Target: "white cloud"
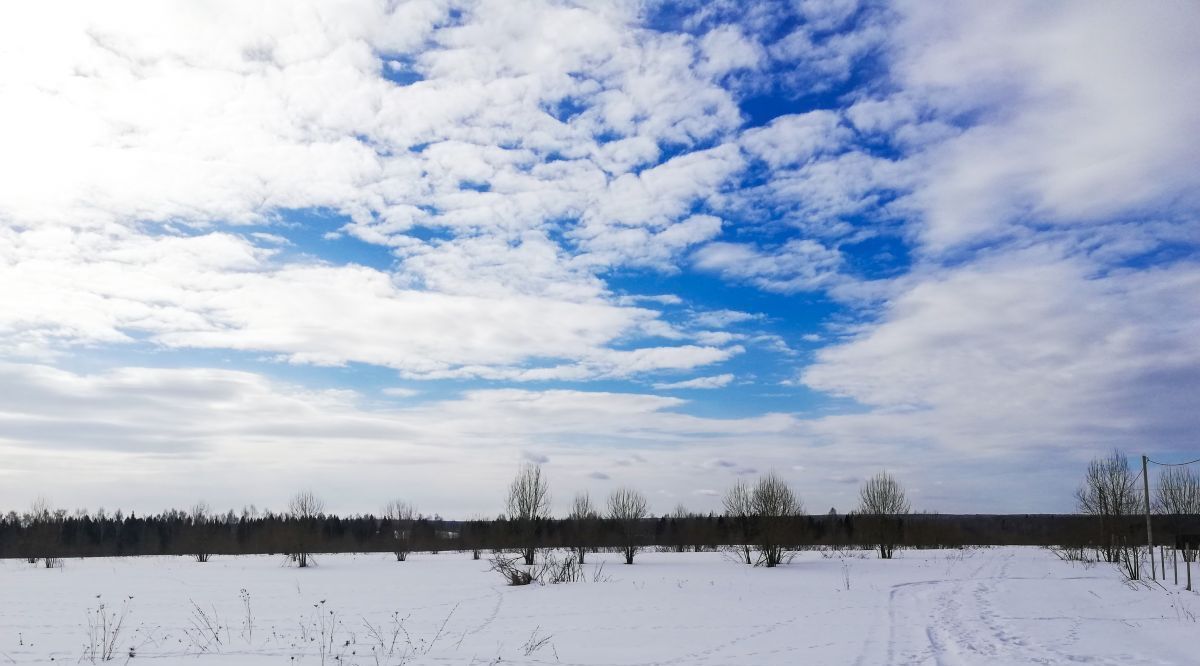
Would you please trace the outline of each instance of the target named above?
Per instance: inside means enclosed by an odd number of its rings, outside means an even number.
[[[835,286],[834,296],[881,303],[877,319],[840,332],[851,338],[821,349],[801,376],[808,387],[857,400],[869,411],[831,415],[809,421],[809,436],[868,458],[901,449],[933,466],[951,458],[961,467],[941,485],[931,502],[969,493],[972,465],[988,465],[1014,486],[1040,478],[1046,484],[1104,449],[1184,451],[1199,424],[1186,404],[1200,392],[1200,352],[1190,332],[1200,326],[1196,265],[1187,261],[1128,261],[1162,246],[1195,249],[1197,161],[1199,81],[1188,68],[1198,55],[1190,37],[1200,23],[1200,11],[1177,4],[1097,13],[1086,3],[938,7],[910,2],[896,6],[902,23],[887,36],[892,95],[859,98],[844,114],[857,131],[888,139],[905,156],[888,161],[854,150],[774,173],[765,187],[779,205],[805,219],[825,219],[865,212],[878,216],[878,191],[912,192],[882,212],[905,219],[914,265],[906,277]],[[818,237],[848,235],[849,229],[798,221],[796,225]],[[1071,508],[1068,492],[1055,493],[1058,507]],[[753,262],[759,253],[742,251],[732,255]]]
[[[630,305],[640,303],[649,303],[663,305],[678,305],[683,303],[683,299],[673,294],[651,294],[649,295],[624,295],[614,298],[614,302],[620,305]]]
[[[401,281],[411,286],[444,293],[482,295],[502,298],[515,293],[522,293],[578,301],[595,299],[605,294],[604,284],[589,272],[573,268],[558,245],[538,231],[526,231],[511,238],[492,236],[465,237],[432,244],[423,244],[399,250],[404,258],[399,274]]]
[[[733,381],[734,376],[727,373],[719,375],[703,377],[699,377],[694,379],[668,383],[657,383],[652,386],[656,389],[663,390],[690,389],[713,389],[725,387]]]
[[[860,150],[847,151],[818,157],[792,167],[785,167],[775,170],[765,185],[747,190],[732,198],[736,209],[751,214],[769,204],[768,210],[777,214],[788,224],[813,237],[839,239],[854,235],[858,228],[846,220],[866,218],[869,228],[880,219],[888,216],[887,204],[890,192],[910,190],[913,186],[915,164],[876,156]]]
[[[813,29],[825,31],[835,29],[841,25],[860,8],[860,0],[801,0],[795,4],[806,20],[806,24]]]
[[[84,2],[68,13],[33,7],[7,8],[2,41],[11,56],[0,73],[9,112],[0,134],[6,149],[0,172],[13,194],[0,202],[0,214],[24,224],[66,223],[80,225],[152,220],[212,223],[256,221],[278,208],[327,207],[355,216],[359,236],[384,243],[416,224],[529,231],[548,221],[596,210],[616,214],[623,224],[651,219],[660,231],[722,177],[720,169],[702,176],[706,154],[730,162],[718,149],[677,157],[669,167],[634,171],[658,161],[660,142],[686,146],[736,128],[742,120],[732,95],[712,81],[730,68],[748,66],[753,45],[730,30],[717,30],[702,40],[639,29],[633,7],[617,2],[585,9],[531,3],[485,2],[472,5],[451,25],[446,2],[414,2],[401,6],[351,5],[331,14],[315,2],[260,13],[230,2],[209,14],[178,3],[136,4],[100,11]],[[380,76],[399,56],[419,80],[399,87]],[[620,206],[633,189],[641,190],[640,204],[661,207],[657,213]],[[488,185],[484,193],[462,189],[463,182]],[[579,106],[576,113],[553,111],[563,104]]]
[[[1200,268],[1190,265],[1099,275],[1082,259],[1063,260],[1043,251],[1001,257],[916,280],[888,304],[881,321],[864,327],[853,340],[821,349],[802,377],[807,386],[852,398],[877,410],[860,424],[874,423],[892,434],[950,449],[1015,456],[1037,451],[1094,451],[1113,447],[1185,450],[1200,423],[1187,405],[1200,394],[1200,339],[1192,333],[1200,328]]]
[[[721,220],[709,215],[694,215],[689,212],[694,205],[715,195],[728,180],[744,167],[743,157],[735,145],[725,144],[713,148],[685,154],[635,174],[627,173],[614,178],[603,193],[587,211],[580,225],[570,232],[585,252],[581,260],[604,267],[625,263],[642,264],[660,263],[690,246],[711,238],[721,230]]]
[[[0,234],[0,247],[8,261],[0,266],[4,306],[0,313],[0,342],[9,352],[34,351],[65,344],[128,343],[140,335],[163,347],[244,350],[279,354],[291,362],[330,365],[358,362],[396,368],[413,377],[476,376],[527,378],[623,376],[662,369],[686,369],[727,359],[741,350],[690,345],[614,350],[607,346],[652,324],[657,314],[644,308],[618,307],[601,300],[512,295],[506,298],[406,289],[396,285],[387,273],[361,266],[334,266],[317,263],[273,263],[270,253],[237,236],[215,233],[191,237],[112,236],[48,228]],[[517,367],[535,361],[557,361],[569,364],[543,370]],[[471,322],[471,334],[461,334],[463,322]]]
[[[449,516],[496,512],[519,459],[554,462],[547,470],[562,509],[574,490],[571,479],[616,475],[611,459],[614,444],[635,464],[619,468],[621,481],[685,492],[695,485],[695,471],[722,448],[738,445],[748,457],[764,456],[780,447],[794,447],[795,419],[778,413],[743,419],[704,419],[676,411],[685,401],[652,395],[570,391],[479,390],[451,399],[404,408],[365,406],[361,395],[345,390],[308,390],[246,372],[212,369],[124,368],[96,374],[77,374],[44,366],[0,364],[0,393],[8,397],[0,407],[0,454],[18,475],[0,487],[0,506],[20,506],[41,492],[69,505],[118,506],[144,511],[191,502],[202,496],[218,504],[271,506],[304,485],[320,489],[340,511],[366,511],[390,497],[399,483],[414,502]],[[155,484],[132,483],[153,477]],[[452,474],[460,483],[443,483]],[[725,483],[715,474],[709,483]]]
[[[284,246],[293,244],[286,238],[277,234],[262,232],[254,232],[249,235],[255,239],[265,244],[278,245]]]
[[[856,65],[877,48],[887,35],[886,20],[891,11],[889,7],[867,7],[856,21],[847,21],[858,9],[857,2],[836,2],[797,2],[797,7],[806,20],[799,22],[792,31],[769,46],[769,53],[778,65],[775,76],[792,90],[827,91],[850,78],[854,74]],[[833,30],[849,23],[854,23],[853,29]]]
[[[976,119],[949,140],[935,142],[919,160],[923,181],[914,202],[927,214],[921,240],[935,250],[1009,234],[1011,224],[1086,224],[1101,218],[1163,209],[1195,210],[1200,173],[1195,167],[1200,154],[1200,82],[1192,66],[1200,57],[1200,45],[1193,37],[1200,29],[1200,10],[1190,4],[1117,5],[1098,13],[1090,3],[1014,3],[947,7],[915,2],[902,5],[902,19],[891,38],[894,77],[907,100],[919,99],[930,114],[950,120],[972,115]]]
[[[305,364],[371,363],[401,370],[408,376],[574,379],[696,367],[740,352],[728,343],[630,349],[638,334],[683,339],[646,307],[625,307],[610,295],[600,275],[627,265],[674,272],[682,254],[720,234],[723,220],[697,210],[745,166],[740,148],[724,138],[743,123],[733,94],[716,81],[731,70],[754,66],[758,47],[735,29],[718,29],[701,38],[641,29],[636,8],[621,1],[581,8],[542,3],[479,2],[449,21],[450,3],[352,4],[331,13],[318,2],[259,12],[231,2],[209,12],[170,2],[102,9],[81,2],[69,12],[31,6],[0,11],[0,84],[8,112],[0,126],[0,176],[11,195],[0,198],[5,281],[0,327],[4,348],[27,355],[49,354],[66,345],[148,340],[166,347],[254,350]],[[365,267],[328,265],[263,248],[287,249],[286,231],[253,231],[243,243],[221,231],[226,224],[279,223],[282,210],[315,207],[352,218],[345,230],[324,233],[331,241],[346,235],[390,248],[398,259],[392,273]],[[383,76],[402,70],[412,81],[399,86]]]
[[[721,242],[708,243],[693,254],[694,263],[699,269],[718,273],[727,279],[748,281],[765,290],[787,293],[817,289],[830,285],[836,278],[842,259],[839,252],[810,239],[793,239],[774,251],[766,251],[748,244]]]
[[[0,371],[0,447],[10,468],[0,498],[20,505],[72,471],[63,501],[133,505],[144,498],[108,495],[170,477],[189,493],[255,501],[246,477],[272,470],[279,498],[337,465],[368,472],[333,480],[348,502],[434,469],[483,485],[469,502],[424,486],[430,502],[491,512],[520,451],[537,451],[577,479],[619,468],[621,480],[678,493],[728,480],[688,476],[710,459],[737,458],[732,470],[748,473],[803,458],[816,493],[841,498],[827,479],[860,477],[883,463],[942,493],[943,510],[986,500],[955,464],[1013,476],[1022,496],[1068,508],[1029,450],[1070,462],[1108,446],[1183,447],[1197,427],[1196,268],[1178,261],[1149,268],[1127,259],[1161,248],[1196,247],[1200,82],[1193,72],[1200,12],[1188,4],[1096,8],[1087,3],[861,7],[839,0],[797,3],[804,20],[773,44],[778,9],[712,2],[683,20],[695,34],[646,31],[638,3],[477,2],[461,7],[419,0],[402,4],[193,5],[179,2],[5,6],[0,11],[0,335],[0,353],[9,358],[74,359],[83,368],[111,350],[238,350],[297,364],[376,364],[410,378],[564,381],[688,372],[732,358],[746,345],[792,353],[777,335],[720,330],[747,319],[738,311],[703,313],[674,294],[612,294],[606,280],[624,270],[699,270],[784,295],[817,290],[874,309],[877,320],[821,328],[838,337],[801,376],[809,387],[854,399],[869,409],[806,419],[776,414],[722,421],[686,415],[685,402],[665,396],[501,389],[411,406],[399,399],[368,409],[353,392],[286,386],[249,372],[128,368],[85,374],[15,364]],[[737,99],[770,89],[803,95],[837,88],[870,53],[887,78],[839,98],[849,108],[789,115],[749,130]],[[329,242],[372,242],[393,253],[387,268],[330,263],[280,223],[291,208],[319,208],[352,221],[344,229],[318,229]],[[913,272],[900,278],[853,282],[853,243],[893,231],[910,246]],[[686,389],[733,380],[719,374],[656,386]],[[661,313],[681,304],[678,326]],[[217,477],[222,489],[193,485]]]
[[[762,318],[762,315],[735,310],[723,309],[697,313],[693,315],[690,320],[693,325],[709,328],[724,328],[735,324]]]
[[[741,138],[741,144],[752,155],[767,162],[774,168],[803,164],[824,152],[841,148],[852,138],[853,133],[842,125],[838,112],[821,110],[802,114],[780,116],[764,127],[746,131]]]
[[[709,215],[693,215],[679,222],[671,224],[658,233],[646,228],[631,226],[619,228],[607,228],[600,234],[586,242],[587,253],[579,258],[579,263],[598,268],[609,266],[647,266],[670,272],[675,270],[676,258],[689,248],[714,238],[720,234],[722,222],[719,218]]]
[[[741,346],[719,347],[690,345],[668,347],[645,347],[633,350],[594,349],[583,354],[584,360],[571,364],[525,367],[494,365],[466,365],[442,370],[410,371],[413,378],[442,379],[479,378],[493,380],[527,381],[582,380],[601,378],[627,378],[634,375],[664,370],[684,370],[724,361],[744,351]]]
[[[698,65],[698,71],[715,78],[737,69],[757,67],[766,57],[760,44],[748,39],[736,26],[723,26],[706,33],[700,41],[700,48],[704,58]]]

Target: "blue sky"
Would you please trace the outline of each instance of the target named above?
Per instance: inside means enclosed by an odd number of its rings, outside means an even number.
[[[1187,4],[771,2],[304,2],[269,10],[231,3],[214,13],[183,3],[0,9],[0,146],[0,493],[0,507],[22,508],[40,494],[62,507],[281,506],[297,488],[313,487],[339,512],[372,511],[397,498],[446,516],[493,515],[518,464],[541,461],[562,509],[576,491],[602,497],[621,484],[643,489],[655,511],[718,509],[720,494],[738,479],[775,470],[816,510],[854,508],[859,481],[884,468],[905,481],[917,509],[947,512],[1066,511],[1085,461],[1115,448],[1165,459],[1194,453],[1200,380],[1199,49],[1200,10]]]

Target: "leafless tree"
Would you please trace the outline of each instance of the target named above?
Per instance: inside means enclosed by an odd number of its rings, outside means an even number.
[[[551,551],[539,564],[531,566],[518,565],[519,556],[510,556],[497,552],[489,561],[492,570],[498,573],[510,586],[522,586],[534,583],[543,584],[555,584],[587,581],[583,566],[572,554],[559,561]],[[600,580],[602,567],[598,567],[593,575],[593,580]]]
[[[589,494],[585,492],[575,494],[572,503],[572,507],[570,515],[571,519],[588,519],[598,517],[598,513],[595,508]]]
[[[288,503],[288,515],[293,520],[292,531],[292,544],[290,556],[301,568],[307,567],[312,559],[311,546],[314,540],[317,519],[323,515],[325,503],[310,490],[304,490],[293,496]]]
[[[198,501],[191,509],[192,534],[191,539],[193,556],[197,562],[204,563],[209,561],[211,557],[212,528],[213,515],[210,507],[205,501]]]
[[[393,552],[399,562],[406,561],[407,557],[411,551],[412,536],[415,514],[414,508],[408,503],[394,499],[386,505],[384,514],[392,530],[392,536]]]
[[[860,500],[858,512],[871,517],[873,524],[869,526],[875,533],[878,551],[881,559],[892,559],[899,537],[899,529],[895,522],[897,516],[909,513],[911,507],[904,488],[892,475],[885,471],[881,471],[863,483],[860,489]]]
[[[497,572],[510,586],[522,586],[531,584],[535,579],[535,575],[541,572],[532,565],[522,566],[518,565],[519,556],[511,556],[501,552],[496,552],[489,561],[491,570]]]
[[[674,521],[675,528],[672,533],[672,537],[674,541],[673,546],[675,552],[687,552],[687,541],[685,531],[688,519],[690,518],[690,511],[680,502],[672,511],[669,517]]]
[[[1200,515],[1200,474],[1187,467],[1169,467],[1160,475],[1155,494],[1155,508],[1157,512],[1172,517],[1177,533],[1180,517],[1187,515]],[[1196,558],[1196,550],[1187,549],[1183,551],[1184,562],[1194,562]]]
[[[588,493],[584,492],[575,495],[569,517],[575,524],[575,529],[577,544],[574,549],[578,564],[584,564],[587,550],[587,542],[594,529],[594,522],[599,516]]]
[[[323,515],[325,507],[324,501],[317,497],[312,490],[304,490],[293,496],[289,501],[288,507],[290,516],[305,519],[314,519]]]
[[[881,471],[873,477],[867,480],[860,489],[860,497],[859,512],[865,514],[880,514],[884,515],[907,514],[912,508],[907,498],[904,488],[892,475],[885,471]]]
[[[44,496],[39,496],[32,502],[29,515],[34,521],[49,521],[51,517],[52,511],[50,502]]]
[[[45,568],[54,568],[60,566],[62,561],[57,555],[60,526],[66,514],[65,510],[52,510],[50,501],[40,496],[33,501],[24,522],[26,527],[25,548],[25,556],[28,563],[35,564],[40,560]]]
[[[40,496],[31,503],[30,510],[21,516],[20,524],[22,529],[20,548],[23,557],[28,564],[36,564],[40,558],[43,545],[39,543],[42,529],[42,523],[50,517],[49,504],[45,498]]]
[[[536,523],[549,515],[550,499],[548,484],[543,476],[539,465],[527,463],[520,470],[510,486],[507,501],[508,517],[517,523],[521,552],[526,565],[533,565],[536,551]]]
[[[1081,513],[1098,517],[1100,521],[1101,539],[1098,550],[1106,562],[1117,562],[1122,548],[1126,545],[1119,542],[1117,531],[1120,518],[1137,512],[1141,505],[1136,492],[1135,478],[1129,468],[1127,457],[1117,449],[1107,456],[1093,459],[1089,464],[1083,484],[1076,491],[1077,506]]]
[[[625,564],[632,564],[636,554],[640,549],[642,521],[648,516],[647,502],[644,496],[639,492],[630,488],[624,487],[613,491],[610,495],[608,501],[609,517],[616,522],[620,543],[620,548],[625,558]]]
[[[755,540],[758,551],[757,564],[767,567],[775,567],[783,562],[786,548],[785,540],[795,519],[803,513],[803,504],[787,484],[783,478],[773,472],[760,477],[750,494],[750,510],[756,524]]]
[[[751,551],[751,534],[752,514],[750,490],[744,481],[739,479],[726,493],[723,499],[724,513],[732,528],[735,544],[746,564],[752,564]]]

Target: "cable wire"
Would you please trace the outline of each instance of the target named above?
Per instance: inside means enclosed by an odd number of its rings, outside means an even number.
[[[1184,466],[1197,463],[1200,463],[1200,458],[1193,460],[1185,462],[1179,463],[1164,463],[1160,462],[1147,458],[1147,462],[1162,466],[1169,467],[1180,466]]]

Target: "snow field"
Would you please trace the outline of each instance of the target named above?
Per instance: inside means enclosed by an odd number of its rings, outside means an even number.
[[[1200,664],[1200,595],[1172,585],[1131,588],[1111,566],[1068,563],[1037,547],[903,552],[889,562],[858,551],[834,556],[802,551],[790,564],[773,570],[751,568],[719,553],[641,553],[632,567],[619,563],[617,554],[590,555],[587,570],[602,562],[602,581],[510,588],[481,561],[462,553],[414,554],[402,564],[387,554],[319,555],[317,567],[303,570],[288,566],[282,556],[217,557],[204,565],[187,558],[150,557],[66,560],[62,569],[46,570],[18,560],[0,560],[0,664],[102,662],[113,619],[125,618],[110,653],[119,662],[242,664],[576,664],[581,665],[858,664]]]

